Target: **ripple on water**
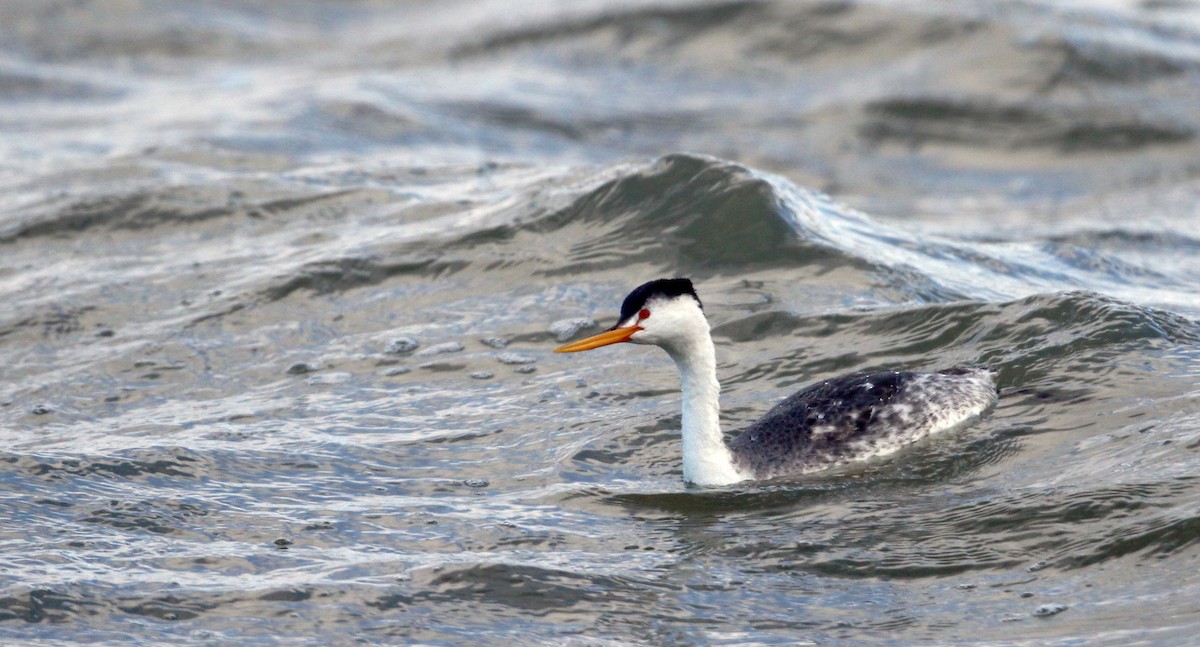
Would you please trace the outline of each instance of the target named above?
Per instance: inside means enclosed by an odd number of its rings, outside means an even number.
[[[549,327],[549,331],[554,335],[556,340],[560,342],[565,342],[570,340],[582,331],[596,327],[597,323],[592,318],[578,317],[555,321]]]
[[[1200,56],[1186,3],[1129,3],[1097,10],[1036,0],[914,10],[902,3],[675,2],[517,3],[467,11],[448,3],[268,3],[228,0],[191,12],[178,3],[0,3],[0,185],[0,436],[1,630],[30,642],[272,642],[428,644],[767,644],[1135,642],[1194,643],[1198,518],[1196,382],[1195,208]],[[675,274],[696,278],[720,349],[725,423],[751,421],[798,386],[842,371],[987,363],[999,371],[1003,400],[979,424],[852,471],[713,490],[681,483],[677,376],[661,353],[617,346],[584,367],[550,351],[608,323],[622,293],[643,280]],[[803,186],[820,186],[891,212],[890,221],[856,212]],[[742,164],[687,153],[627,164],[669,150],[730,151]]]
[[[418,351],[416,355],[420,357],[426,357],[444,354],[455,353],[463,351],[464,347],[462,343],[457,341],[451,341],[432,345]]]
[[[205,531],[203,518],[210,514],[206,508],[196,503],[157,501],[111,501],[105,506],[93,509],[77,520],[81,523],[97,524],[124,531],[140,531],[181,536],[207,537],[211,535]]]

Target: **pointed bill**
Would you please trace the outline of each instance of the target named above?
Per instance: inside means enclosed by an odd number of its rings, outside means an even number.
[[[616,343],[627,342],[633,334],[641,330],[640,326],[634,326],[609,330],[572,343],[567,344],[555,349],[555,352],[562,353],[585,351]]]

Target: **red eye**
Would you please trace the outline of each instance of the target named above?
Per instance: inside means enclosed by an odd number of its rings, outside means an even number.
[[[648,309],[641,309],[639,313],[639,320],[645,319],[649,318],[651,313]]]

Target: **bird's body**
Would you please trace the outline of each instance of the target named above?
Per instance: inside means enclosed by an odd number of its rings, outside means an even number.
[[[661,279],[641,285],[625,299],[618,324],[605,332],[559,348],[558,352],[576,352],[623,341],[661,346],[677,364],[682,382],[683,469],[685,480],[700,485],[722,485],[748,480],[807,473],[891,453],[925,436],[963,424],[991,406],[998,396],[991,373],[982,369],[954,369],[931,373],[896,371],[850,374],[811,385],[778,404],[727,443],[719,427],[719,385],[716,374],[715,350],[698,295],[688,279]]]
[[[761,479],[787,474],[811,472],[892,453],[921,437],[958,426],[988,407],[995,399],[995,387],[990,374],[983,370],[953,369],[945,372],[927,373],[892,371],[846,375],[812,385],[782,401],[739,434],[729,445],[739,467]]]

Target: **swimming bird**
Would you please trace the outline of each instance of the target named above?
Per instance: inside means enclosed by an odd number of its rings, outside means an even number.
[[[978,368],[956,368],[935,372],[891,371],[849,374],[815,383],[783,400],[727,443],[719,426],[719,383],[717,378],[715,350],[700,298],[688,278],[657,279],[639,286],[624,299],[617,323],[611,329],[555,349],[560,353],[578,352],[624,342],[661,346],[678,367],[682,388],[682,423],[683,475],[687,482],[706,487],[808,473],[891,453],[926,436],[967,423],[995,403],[999,395],[990,371]]]

